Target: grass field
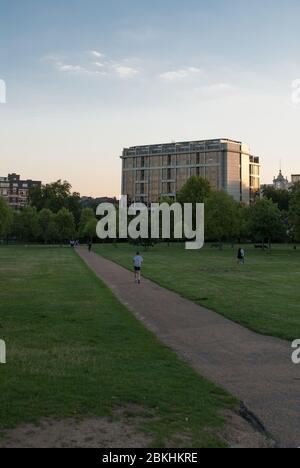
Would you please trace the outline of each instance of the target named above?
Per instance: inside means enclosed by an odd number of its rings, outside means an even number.
[[[197,447],[223,446],[223,442],[214,433],[224,424],[221,414],[224,409],[237,407],[235,400],[220,389],[200,377],[170,350],[159,343],[155,337],[143,327],[81,261],[71,249],[51,247],[0,247],[0,338],[5,340],[7,345],[7,365],[0,365],[0,429],[11,428],[24,423],[37,422],[44,417],[60,419],[70,417],[111,416],[113,409],[132,404],[139,405],[143,410],[142,430],[150,434],[155,446],[164,446],[168,441],[177,439],[177,443]],[[151,256],[156,259],[156,265],[165,254],[163,250],[157,249]],[[128,252],[118,248],[124,262]],[[150,260],[146,271],[150,274]],[[182,253],[176,250],[176,255],[180,257]]]
[[[274,246],[272,252],[256,250],[251,245],[246,249],[247,255],[247,261],[245,266],[238,265],[236,260],[237,250],[227,246],[223,251],[213,249],[208,246],[199,251],[185,251],[183,244],[171,244],[169,247],[163,243],[146,251],[141,248],[141,252],[145,259],[143,271],[144,276],[149,278],[163,286],[177,292],[187,298],[219,313],[257,332],[278,337],[289,340],[300,339],[300,249],[295,251],[291,246]],[[132,257],[137,249],[127,244],[111,245],[102,245],[93,246],[96,252],[128,268],[132,268]]]

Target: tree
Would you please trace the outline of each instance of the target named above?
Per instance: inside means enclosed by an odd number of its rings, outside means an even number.
[[[65,208],[63,208],[56,214],[55,218],[55,222],[57,227],[58,233],[58,240],[62,242],[65,241],[72,239],[75,235],[75,223],[74,216],[70,211]]]
[[[239,204],[238,211],[238,237],[241,242],[242,239],[246,240],[251,238],[251,233],[249,227],[249,214],[250,206],[243,204]]]
[[[178,202],[183,204],[186,203],[192,203],[194,204],[199,203],[203,203],[206,198],[210,195],[211,189],[209,182],[207,180],[200,177],[193,176],[189,178],[178,194],[177,197]]]
[[[300,241],[300,182],[296,184],[295,184],[291,192],[291,197],[289,211],[289,220],[291,224],[293,235],[296,241]]]
[[[48,242],[57,242],[60,240],[60,236],[58,228],[56,221],[56,216],[58,215],[53,214],[53,215],[48,226],[47,237],[48,235]]]
[[[92,242],[96,234],[96,229],[98,221],[95,217],[90,219],[89,219],[86,224],[84,230],[84,236],[89,238]]]
[[[38,240],[40,236],[40,228],[38,218],[38,214],[36,208],[29,206],[24,208],[19,212],[15,212],[14,217],[12,231],[13,235],[17,237],[20,241],[30,242]]]
[[[55,220],[54,215],[51,210],[47,209],[42,209],[38,214],[38,220],[40,229],[40,233],[42,238],[45,244],[51,240],[56,240],[58,239],[53,239],[53,229],[55,225]]]
[[[206,238],[219,241],[221,246],[221,242],[227,240],[237,238],[239,234],[239,210],[238,212],[239,204],[229,195],[223,191],[212,191],[209,196],[205,201],[205,228]]]
[[[12,223],[13,218],[12,211],[10,207],[7,203],[3,197],[0,197],[0,236],[1,238],[6,237],[9,233]]]
[[[268,199],[272,200],[275,204],[277,204],[280,210],[283,211],[288,211],[289,209],[289,205],[291,197],[291,195],[290,191],[282,189],[276,189],[275,187],[269,186],[265,186],[263,189],[263,196]]]
[[[264,244],[267,239],[270,248],[272,240],[280,239],[285,233],[284,225],[280,210],[276,204],[271,200],[264,198],[257,201],[256,204],[252,205],[249,210],[249,229],[254,239],[260,240]]]
[[[82,210],[80,218],[79,227],[79,237],[82,238],[86,236],[85,232],[86,226],[90,221],[95,219],[95,212],[90,208],[86,208]]]
[[[57,180],[56,182],[39,187],[35,187],[30,190],[29,197],[31,206],[34,206],[39,212],[43,209],[48,209],[55,213],[56,213],[63,208],[65,208],[72,212],[76,221],[79,222],[81,209],[80,202],[80,196],[77,192],[71,193],[71,185],[66,181]]]

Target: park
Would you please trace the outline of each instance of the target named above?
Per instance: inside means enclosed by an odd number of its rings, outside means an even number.
[[[202,178],[191,178],[177,196],[181,204],[191,201],[204,203],[206,243],[201,250],[186,250],[185,241],[175,237],[156,239],[97,239],[96,230],[99,219],[92,208],[81,208],[78,197],[68,183],[59,181],[33,191],[30,206],[14,213],[0,197],[1,236],[3,241],[0,247],[0,295],[1,305],[0,336],[6,352],[6,364],[1,364],[0,397],[0,447],[197,447],[296,447],[299,440],[299,349],[290,347],[300,338],[299,262],[300,258],[298,202],[300,191],[297,184],[289,195],[289,206],[281,210],[277,192],[269,193],[251,206],[240,205],[224,192],[214,191]],[[134,282],[133,259],[138,249],[143,258],[142,281],[139,286]],[[240,262],[236,253],[243,247],[244,261]],[[163,199],[164,206],[172,205],[171,200]]]
[[[7,364],[1,367],[1,434],[11,434],[24,445],[28,444],[28,437],[18,433],[18,429],[42,424],[47,434],[47,421],[77,422],[98,419],[101,428],[107,419],[112,424],[134,426],[132,439],[126,440],[127,445],[135,442],[136,432],[143,435],[138,440],[141,446],[170,447],[224,447],[233,443],[227,435],[228,418],[224,415],[239,413],[239,400],[201,376],[184,360],[147,330],[82,261],[74,250],[67,246],[9,245],[0,247],[1,266],[0,293],[2,307],[1,320],[1,336],[7,344]],[[143,275],[157,284],[258,333],[291,341],[300,336],[299,291],[299,249],[295,250],[289,245],[274,246],[271,253],[248,246],[246,266],[237,265],[235,251],[230,244],[221,250],[208,246],[196,253],[186,250],[181,242],[142,248],[144,263]],[[132,244],[95,244],[93,250],[96,257],[108,259],[126,268],[130,276],[135,248]],[[89,446],[89,442],[74,438],[80,445]],[[223,344],[217,341],[214,346],[218,349]],[[290,351],[287,355],[286,367],[291,356]],[[5,436],[0,444],[7,445]],[[130,279],[126,289],[133,285]]]

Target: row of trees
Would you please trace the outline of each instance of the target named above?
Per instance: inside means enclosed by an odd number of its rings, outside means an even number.
[[[274,241],[282,242],[287,241],[300,241],[300,183],[296,184],[290,191],[280,191],[270,188],[266,188],[262,198],[257,200],[255,204],[248,206],[237,202],[225,192],[213,190],[207,180],[197,177],[191,177],[178,194],[177,199],[180,203],[205,203],[205,216],[206,240],[221,242],[240,240],[250,240],[263,243]],[[31,191],[30,205],[19,212],[13,212],[0,196],[0,238],[10,237],[25,242],[37,241],[47,243],[64,242],[70,239],[91,239],[95,238],[97,220],[93,209],[81,207],[79,194],[72,193],[70,184],[59,181]],[[165,198],[162,202],[173,203],[173,201]]]
[[[95,235],[97,221],[94,210],[88,208],[82,209],[80,202],[80,195],[76,193],[71,193],[71,185],[66,182],[57,181],[55,183],[46,185],[40,188],[34,188],[30,193],[30,205],[24,208],[20,212],[12,211],[4,199],[0,197],[0,238],[4,239],[8,237],[13,238],[19,241],[29,242],[62,243],[72,239],[92,239]]]
[[[56,214],[50,210],[45,208],[38,212],[36,208],[29,206],[23,209],[19,212],[11,212],[5,201],[1,198],[0,205],[0,216],[1,222],[0,238],[10,237],[19,241],[30,242],[59,243],[63,243],[72,239],[91,239],[95,238],[97,220],[92,209],[82,209],[79,225],[76,226],[74,215],[67,208],[61,208]],[[2,219],[5,220],[2,225]]]
[[[274,241],[282,242],[289,241],[300,241],[300,183],[296,184],[288,191],[274,189],[269,187],[264,190],[263,196],[250,206],[236,202],[227,192],[213,190],[207,181],[193,176],[184,186],[178,196],[178,202],[183,203],[194,202],[205,203],[205,217],[206,239],[218,241],[249,240],[262,243]]]

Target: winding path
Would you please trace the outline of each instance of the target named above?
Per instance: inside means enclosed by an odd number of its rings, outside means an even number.
[[[223,387],[242,401],[255,413],[275,439],[280,447],[300,447],[300,365],[291,364],[291,344],[282,340],[257,334],[227,319],[145,279],[140,286],[136,285],[131,272],[112,262],[94,253],[89,253],[84,247],[76,250],[80,256],[95,273],[113,292],[124,305],[165,343],[193,366],[201,375]]]

